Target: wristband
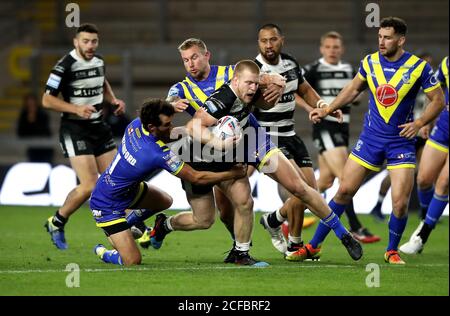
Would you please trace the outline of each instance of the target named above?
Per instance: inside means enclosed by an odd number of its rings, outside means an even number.
[[[323,100],[321,99],[319,100],[318,100],[316,104],[316,108],[323,108],[329,105]]]

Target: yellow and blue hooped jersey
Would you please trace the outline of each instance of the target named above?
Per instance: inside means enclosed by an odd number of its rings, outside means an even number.
[[[197,81],[188,74],[183,81],[177,83],[171,87],[168,93],[168,97],[172,97],[176,96],[182,99],[189,99],[190,105],[186,110],[192,117],[198,109],[203,106],[205,101],[212,93],[223,85],[223,84],[231,79],[234,73],[234,66],[231,65],[227,66],[223,66],[211,65],[211,69],[207,78],[201,81]]]
[[[413,121],[414,117],[414,106],[416,97],[421,86],[425,93],[429,92],[439,87],[439,83],[433,80],[433,71],[430,65],[418,57],[406,51],[397,61],[393,62],[388,61],[378,52],[365,56],[361,62],[358,73],[359,78],[367,82],[370,91],[369,96],[369,109],[365,116],[364,127],[367,131],[381,136],[390,137],[399,136],[401,129],[397,126]]]
[[[110,165],[106,170],[99,178],[91,197],[90,206],[92,210],[113,211],[123,211],[131,205],[142,182],[154,171],[163,169],[175,175],[179,173],[184,166],[184,162],[168,148],[165,143],[157,139],[143,128],[142,123],[138,117],[127,126],[116,156]]]

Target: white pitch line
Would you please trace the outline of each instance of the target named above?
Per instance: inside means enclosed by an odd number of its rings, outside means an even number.
[[[222,270],[245,269],[271,269],[275,268],[284,269],[310,269],[331,268],[335,269],[342,268],[348,269],[349,268],[363,268],[366,266],[360,265],[329,265],[331,264],[323,265],[318,264],[316,265],[295,265],[289,266],[273,265],[265,268],[238,266],[229,266],[225,267],[219,266],[191,267],[158,268],[143,267],[131,268],[98,268],[92,269],[88,268],[84,269],[80,269],[80,272],[94,273],[99,272],[111,272],[134,271],[178,271],[201,270]],[[60,273],[73,272],[73,270],[51,269],[44,270],[40,269],[36,269],[34,270],[0,270],[0,274],[18,274],[41,273]],[[450,264],[432,264],[408,265],[407,263],[406,267],[448,267]],[[390,267],[386,264],[381,264],[380,267]]]

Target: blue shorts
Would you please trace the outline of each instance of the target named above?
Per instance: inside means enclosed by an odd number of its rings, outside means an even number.
[[[416,159],[415,148],[415,139],[409,140],[403,137],[383,137],[363,130],[358,140],[349,157],[351,159],[370,170],[376,171],[380,171],[385,160],[387,161],[387,169],[410,168],[415,168]]]
[[[244,162],[250,165],[254,165],[259,170],[263,167],[265,163],[273,154],[277,152],[281,152],[277,147],[272,141],[270,135],[267,133],[265,128],[261,127],[256,119],[253,114],[249,114],[249,125],[244,131],[244,141],[239,144],[245,147],[244,152]]]
[[[445,153],[449,153],[449,137],[448,122],[449,118],[448,111],[444,110],[439,117],[426,143],[428,145],[436,149]]]
[[[90,205],[91,211],[96,223],[97,227],[105,228],[122,223],[126,223],[126,216],[125,209],[133,209],[143,198],[148,190],[148,186],[145,182],[141,182],[135,187],[124,190],[124,194],[115,194],[112,196],[111,194],[105,193],[101,190],[99,183],[98,183],[91,196]]]

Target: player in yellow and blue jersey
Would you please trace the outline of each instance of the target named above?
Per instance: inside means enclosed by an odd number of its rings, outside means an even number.
[[[177,83],[171,87],[168,93],[168,97],[169,101],[182,100],[178,104],[178,111],[186,110],[192,117],[198,109],[202,107],[204,103],[211,93],[218,89],[226,82],[232,78],[234,71],[234,66],[231,65],[227,66],[209,65],[209,62],[204,64],[194,62],[198,59],[205,58],[205,61],[209,61],[210,56],[210,52],[206,50],[206,47],[202,41],[197,39],[187,39],[181,46],[180,51],[185,51],[190,48],[195,47],[200,48],[199,52],[195,52],[194,56],[188,56],[182,57],[185,67],[188,72],[184,80]],[[204,54],[202,57],[200,51],[204,45]]]
[[[252,198],[243,197],[231,202],[219,188],[214,187],[214,195],[212,185],[200,186],[194,185],[184,181],[183,186],[186,192],[188,200],[192,208],[192,212],[181,212],[174,216],[164,220],[165,225],[160,225],[160,220],[155,223],[155,230],[160,231],[206,229],[210,227],[214,221],[216,203],[220,213],[220,217],[230,233],[234,241],[245,256],[240,256],[237,260],[232,251],[223,262],[250,265],[260,264],[248,255],[249,250],[246,238],[234,235],[236,230],[240,233],[246,229],[235,228],[234,223],[248,227],[253,226],[248,224],[253,221]],[[171,87],[168,94],[167,101],[172,102],[177,112],[187,111],[192,117],[199,108],[203,107],[206,100],[213,92],[233,77],[234,65],[224,66],[210,65],[211,54],[202,40],[194,38],[189,38],[179,45],[178,49],[188,76],[182,81],[177,83]],[[201,162],[201,157],[190,148],[190,153],[194,156],[188,157],[191,159],[189,163],[195,168],[201,170],[210,170],[211,164]],[[268,90],[265,98],[272,102],[279,97],[279,91]],[[256,129],[260,126],[251,113],[250,124]],[[235,221],[234,216],[242,218]],[[166,229],[159,230],[160,226]]]
[[[401,19],[394,16],[381,20],[378,36],[379,51],[366,56],[362,61],[357,75],[339,94],[329,107],[313,110],[310,114],[310,118],[314,123],[343,106],[350,103],[365,89],[369,87],[369,109],[365,116],[364,126],[360,136],[346,163],[343,173],[343,178],[337,193],[329,204],[335,213],[340,216],[359,188],[370,171],[379,171],[385,159],[391,180],[393,209],[389,222],[389,241],[384,258],[389,264],[404,264],[397,251],[407,220],[407,208],[414,181],[415,155],[415,136],[420,128],[434,119],[444,107],[444,97],[440,86],[433,76],[431,66],[421,59],[403,49],[406,40],[407,24]],[[305,258],[320,251],[319,247],[330,230],[321,223],[310,243],[305,246],[304,251]],[[419,119],[413,120],[413,109],[420,86],[431,101]]]
[[[144,102],[140,112],[140,117],[132,121],[127,127],[117,154],[107,169],[99,178],[91,196],[90,205],[97,226],[103,229],[115,250],[107,250],[101,243],[94,248],[95,252],[104,262],[122,265],[141,264],[141,255],[137,247],[129,227],[171,206],[172,200],[171,196],[157,187],[144,182],[148,175],[157,170],[165,170],[182,179],[198,184],[211,184],[246,176],[246,169],[242,165],[234,167],[227,171],[215,173],[206,171],[196,171],[186,164],[164,144],[170,140],[174,110],[170,103],[157,99],[151,99]],[[135,209],[126,218],[125,209]]]
[[[449,62],[448,57],[445,57],[435,75],[435,80],[440,82],[445,88],[445,98],[446,106],[439,116],[435,125],[425,146],[422,159],[419,167],[418,178],[417,178],[420,202],[428,207],[425,218],[419,225],[410,238],[410,240],[399,248],[403,253],[410,254],[416,254],[422,251],[423,247],[448,203],[449,175],[449,131],[448,127],[449,123],[449,77],[448,72]]]

